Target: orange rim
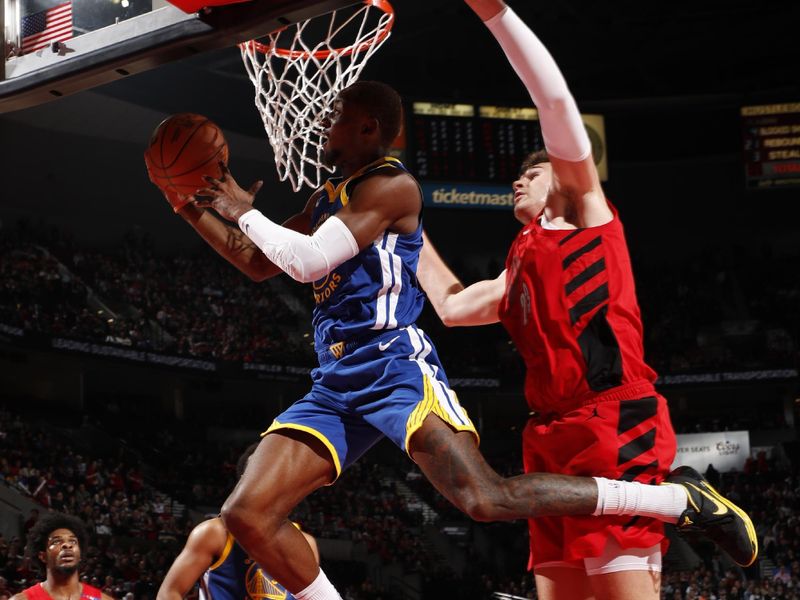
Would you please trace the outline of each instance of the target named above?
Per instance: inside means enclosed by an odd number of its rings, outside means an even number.
[[[313,56],[319,59],[326,59],[332,55],[345,56],[362,52],[374,45],[382,42],[389,34],[394,24],[395,14],[392,5],[386,0],[363,0],[362,4],[375,7],[381,10],[390,17],[387,23],[371,38],[358,45],[335,49],[321,50],[314,52],[291,50],[274,47],[274,54],[287,59],[307,59]],[[239,45],[244,48],[253,49],[263,54],[273,51],[273,46],[254,40],[250,40]],[[279,32],[285,30],[289,25],[274,31]]]

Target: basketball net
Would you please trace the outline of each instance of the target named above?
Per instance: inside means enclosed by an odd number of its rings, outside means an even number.
[[[241,55],[250,79],[255,87],[255,101],[275,156],[276,167],[281,181],[289,180],[294,191],[299,191],[304,184],[316,190],[333,170],[323,164],[323,120],[330,111],[338,92],[356,81],[367,61],[388,38],[394,21],[394,12],[387,0],[364,0],[359,4],[348,7],[276,30],[260,41],[253,40],[240,44]]]

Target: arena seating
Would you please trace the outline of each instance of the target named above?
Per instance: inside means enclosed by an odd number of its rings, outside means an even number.
[[[157,256],[145,236],[129,235],[116,251],[79,248],[57,229],[35,228],[23,224],[11,232],[0,230],[0,323],[51,336],[97,341],[193,357],[236,362],[284,361],[313,366],[315,357],[308,337],[312,299],[307,288],[280,278],[256,285],[206,248],[191,256]],[[792,275],[798,257],[778,254],[767,246],[760,256],[705,256],[699,269],[700,257],[691,257],[676,264],[637,270],[637,288],[644,320],[648,361],[661,373],[675,373],[795,367],[798,361],[800,320],[794,307],[800,297],[800,283]],[[520,361],[501,326],[446,330],[428,307],[420,325],[431,334],[446,364],[457,365],[450,374],[466,377],[489,376],[514,379],[521,375]],[[494,275],[472,268],[461,268],[465,283]]]
[[[126,457],[98,453],[79,442],[96,424],[91,418],[73,421],[54,414],[51,422],[34,420],[6,410],[0,414],[0,471],[5,485],[34,498],[45,509],[63,510],[83,517],[93,534],[84,574],[115,597],[153,598],[160,579],[194,523],[190,511],[150,483],[176,476],[186,478],[185,487],[194,484],[191,474],[208,469],[217,476],[208,478],[208,494],[194,496],[200,508],[218,504],[234,481],[232,448],[206,446],[206,452],[184,452],[189,446],[178,442],[171,453],[161,453],[157,464],[142,463],[134,445],[120,439]],[[436,527],[466,519],[451,507],[406,462],[377,463],[366,460],[347,470],[335,485],[315,493],[298,507],[294,517],[319,538],[346,540],[362,545],[383,564],[401,564],[407,573],[419,573],[426,592],[459,590],[460,598],[485,598],[496,592],[535,599],[533,580],[524,570],[527,531],[523,523],[480,525],[496,543],[514,549],[518,557],[503,570],[468,548],[469,569],[458,574],[422,534],[425,518],[418,505],[423,503],[433,508]],[[760,563],[743,571],[703,545],[699,550],[703,563],[688,569],[666,562],[664,598],[702,598],[797,598],[800,580],[800,478],[796,467],[780,466],[763,458],[748,462],[745,472],[721,474],[720,489],[750,511],[756,524],[762,549]],[[24,552],[22,539],[0,540],[0,583],[13,593],[39,574],[39,565]],[[391,597],[391,593],[366,582],[365,574],[353,575],[358,565],[336,563],[331,567],[346,580],[351,599]],[[519,472],[519,457],[488,436],[483,445],[496,469],[510,475]],[[165,439],[165,448],[175,440]]]

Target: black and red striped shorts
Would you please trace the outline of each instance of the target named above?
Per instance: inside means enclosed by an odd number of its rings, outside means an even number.
[[[676,453],[676,440],[670,419],[666,399],[659,394],[635,400],[609,401],[589,404],[557,417],[534,417],[527,424],[523,434],[523,460],[526,473],[539,472],[601,477],[646,483],[660,483],[669,472]],[[607,539],[614,537],[622,548],[646,548],[662,543],[666,551],[663,523],[654,519],[626,516],[545,517],[529,520],[530,542],[530,568],[545,562],[577,560],[602,555]]]

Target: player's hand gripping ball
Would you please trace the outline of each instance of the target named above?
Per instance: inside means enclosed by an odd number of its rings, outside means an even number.
[[[191,113],[181,113],[169,117],[159,124],[153,133],[144,156],[150,180],[160,188],[176,212],[190,202],[193,194],[199,189],[207,186],[204,176],[220,179],[224,176],[220,164],[227,165],[229,155],[227,143],[220,128],[206,117]]]

